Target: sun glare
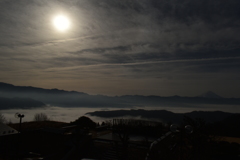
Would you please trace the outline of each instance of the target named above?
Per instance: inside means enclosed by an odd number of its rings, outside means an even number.
[[[56,29],[60,31],[67,31],[65,30],[69,29],[70,25],[70,21],[69,21],[68,17],[67,17],[63,15],[59,15],[57,16],[53,19],[53,23]]]

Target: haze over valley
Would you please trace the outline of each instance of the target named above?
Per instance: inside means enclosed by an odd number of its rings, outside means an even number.
[[[1,113],[5,115],[8,120],[15,122],[14,113],[18,112],[26,114],[25,121],[31,121],[36,113],[42,112],[47,114],[52,120],[68,122],[72,121],[78,117],[87,114],[87,116],[91,116],[95,121],[102,121],[105,119],[113,118],[116,116],[103,116],[92,114],[88,114],[86,113],[97,111],[127,110],[132,109],[139,110],[137,109],[152,110],[166,110],[175,113],[185,113],[195,111],[220,111],[232,113],[240,113],[240,99],[236,98],[223,98],[212,92],[207,92],[198,96],[192,97],[171,96],[169,97],[151,96],[133,95],[113,96],[115,97],[100,95],[90,95],[86,93],[73,91],[67,91],[55,89],[47,89],[23,86],[15,86],[11,84],[0,83],[0,105]],[[134,116],[130,116],[133,118],[143,118],[148,119],[151,117],[145,117],[139,113]],[[121,118],[130,115],[126,113],[126,115],[122,114]],[[161,118],[161,114],[159,114],[159,121]],[[151,119],[157,119],[155,116]],[[111,115],[111,112],[107,113]]]
[[[118,0],[70,0],[66,1],[54,0],[23,0],[19,1],[11,0],[0,0],[0,7],[1,11],[0,18],[0,49],[1,53],[0,60],[0,108],[2,112],[11,109],[37,110],[41,108],[46,110],[52,107],[69,108],[96,108],[96,110],[115,109],[164,109],[176,112],[188,112],[196,110],[217,110],[234,113],[239,113],[240,77],[240,58],[239,53],[240,29],[240,0],[223,1],[215,0],[210,1],[176,0],[171,1],[165,0],[141,0],[137,1],[129,0],[122,1]]]
[[[240,151],[240,13],[240,0],[0,0],[0,143],[0,159],[66,159],[77,160],[81,159],[164,160],[177,159],[192,160],[239,159]]]

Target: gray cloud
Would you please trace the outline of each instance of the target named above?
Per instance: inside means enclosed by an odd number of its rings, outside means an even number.
[[[169,83],[175,84],[179,83],[184,84],[184,79],[196,84],[201,76],[208,75],[210,82],[218,81],[219,85],[226,82],[218,79],[234,79],[234,84],[237,84],[237,74],[239,74],[240,10],[240,2],[236,0],[225,1],[221,0],[206,1],[202,0],[162,0],[158,1],[152,0],[142,0],[138,1],[128,0],[80,0],[70,0],[66,1],[54,0],[33,0],[9,1],[0,0],[0,7],[1,11],[0,18],[0,45],[1,53],[0,74],[3,75],[0,81],[30,85],[43,86],[47,87],[51,85],[56,88],[62,85],[68,88],[65,83],[82,82],[88,81],[95,87],[89,89],[93,93],[107,93],[102,88],[107,86],[107,80],[112,81],[109,87],[123,83],[118,82],[136,81],[132,90],[144,90],[146,87],[145,83],[150,83],[152,89],[161,82],[164,86]],[[68,32],[61,34],[54,30],[51,20],[57,13],[63,13],[70,17],[72,22],[71,28]],[[231,93],[226,93],[226,96],[238,93],[237,88]],[[95,86],[98,78],[101,82],[102,87]],[[170,87],[171,93],[178,92],[174,87]],[[202,79],[202,87],[207,82]],[[59,84],[52,83],[57,79]],[[136,89],[142,85],[143,89]],[[82,85],[75,87],[81,89]],[[39,79],[45,81],[40,83]],[[209,76],[209,74],[218,76]]]

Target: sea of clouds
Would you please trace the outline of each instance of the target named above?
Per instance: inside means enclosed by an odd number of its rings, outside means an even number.
[[[68,108],[53,106],[49,106],[44,108],[32,109],[17,109],[1,110],[0,113],[3,114],[7,121],[8,122],[16,123],[19,122],[19,119],[15,118],[15,114],[18,113],[24,114],[23,122],[29,121],[33,121],[34,117],[35,114],[40,113],[45,113],[50,119],[54,121],[69,122],[73,121],[82,116],[86,116],[92,119],[93,121],[101,123],[103,121],[107,120],[109,119],[93,116],[87,115],[86,113],[90,112],[108,110],[118,110],[122,109],[127,110],[132,109],[159,110],[166,110],[171,111],[175,113],[184,113],[194,111],[221,111],[233,113],[240,113],[240,107],[236,105],[201,105],[201,107],[197,106],[189,107],[144,107],[122,108],[92,108],[82,107]],[[140,117],[136,117],[134,118],[138,118]]]

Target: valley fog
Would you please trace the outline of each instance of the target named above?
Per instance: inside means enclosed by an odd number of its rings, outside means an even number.
[[[69,122],[73,121],[82,116],[86,116],[90,118],[94,121],[97,122],[101,122],[105,120],[107,120],[107,118],[103,118],[94,116],[87,115],[85,114],[89,112],[111,110],[127,110],[134,109],[155,110],[165,110],[170,111],[176,113],[183,113],[195,111],[220,111],[232,113],[240,113],[240,107],[236,105],[203,105],[199,106],[193,105],[193,107],[143,107],[121,108],[90,108],[84,107],[68,108],[53,106],[49,106],[44,108],[32,109],[19,109],[1,110],[0,113],[3,114],[7,121],[8,122],[16,123],[20,120],[14,117],[15,113],[20,113],[25,115],[24,119],[23,117],[23,122],[32,121],[33,121],[34,115],[38,113],[45,113],[48,117],[49,119],[54,121]],[[138,117],[136,118],[140,118],[142,117]]]

